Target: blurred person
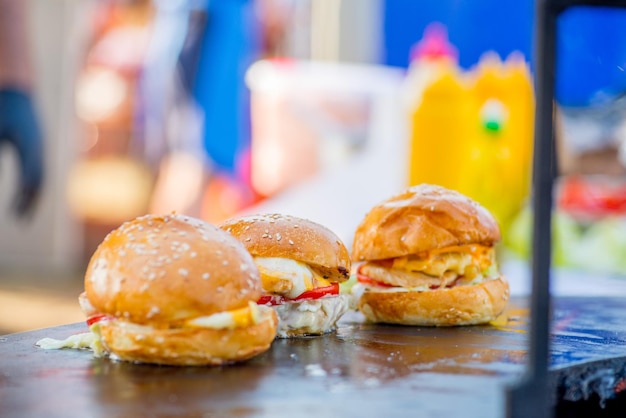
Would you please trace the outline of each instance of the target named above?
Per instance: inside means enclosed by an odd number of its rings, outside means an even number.
[[[237,176],[238,165],[250,144],[249,95],[244,79],[246,70],[259,56],[260,34],[252,0],[216,0],[207,2],[206,12],[209,18],[201,40],[196,75],[193,86],[193,95],[204,111],[203,145],[218,170]]]
[[[206,215],[207,211],[197,205],[217,207],[223,196],[240,187],[246,188],[249,180],[246,157],[250,145],[249,94],[244,81],[245,72],[252,62],[259,58],[260,33],[253,0],[186,0],[175,2],[167,0],[152,0],[155,9],[150,38],[139,81],[139,111],[136,118],[137,132],[141,133],[144,156],[151,165],[158,167],[155,189],[151,207],[153,211],[173,210],[189,213],[199,209]],[[226,187],[210,187],[215,182]],[[205,175],[208,184],[203,185]]]
[[[20,168],[18,192],[12,206],[18,216],[32,215],[42,185],[43,167],[43,155],[41,135],[32,97],[33,89],[33,71],[29,53],[30,49],[27,33],[27,8],[28,2],[20,0],[0,0],[0,151],[4,145],[12,146],[17,153]]]

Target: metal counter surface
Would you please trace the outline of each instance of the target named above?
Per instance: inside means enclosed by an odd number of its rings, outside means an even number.
[[[169,367],[126,363],[96,358],[87,350],[44,350],[33,345],[44,336],[60,339],[88,330],[85,324],[79,323],[0,337],[0,417],[269,417],[294,416],[361,417],[501,417],[504,412],[504,389],[524,372],[529,318],[524,299],[513,299],[504,314],[490,325],[452,328],[427,328],[369,324],[357,313],[350,313],[341,320],[337,332],[325,336],[275,341],[269,351],[245,363],[222,367]],[[555,399],[580,400],[595,392],[605,398],[623,387],[626,374],[626,300],[619,298],[595,298],[559,298],[555,299],[551,365]]]

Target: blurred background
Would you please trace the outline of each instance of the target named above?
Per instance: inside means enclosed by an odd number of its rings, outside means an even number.
[[[326,225],[350,246],[354,229],[371,206],[410,185],[429,182],[460,190],[492,210],[502,227],[501,266],[510,279],[514,296],[529,294],[528,261],[531,219],[529,210],[534,108],[533,69],[533,0],[444,0],[436,2],[408,0],[0,0],[0,335],[83,320],[76,299],[83,288],[82,275],[92,252],[105,235],[124,221],[146,213],[184,213],[215,223],[243,213],[278,212],[304,217]],[[558,24],[556,90],[558,125],[554,230],[555,293],[564,294],[626,293],[626,182],[626,132],[624,123],[626,82],[626,14],[619,10],[577,7],[564,14]]]

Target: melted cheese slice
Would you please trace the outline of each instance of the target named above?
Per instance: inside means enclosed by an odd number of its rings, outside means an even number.
[[[494,252],[492,247],[488,247],[474,245],[470,246],[449,248],[447,252],[440,251],[428,253],[424,256],[419,256],[413,255],[395,258],[393,262],[393,268],[413,272],[421,272],[436,277],[440,277],[447,271],[453,272],[459,275],[469,275],[474,276],[494,264]],[[477,266],[474,268],[467,269],[472,266]]]
[[[198,317],[185,322],[185,326],[190,327],[220,329],[227,329],[244,328],[259,323],[262,314],[262,310],[268,307],[260,306],[253,302],[249,302],[248,306],[246,307],[235,310],[221,312],[206,316]]]
[[[307,264],[293,260],[284,258],[275,258],[255,257],[254,260],[261,274],[262,286],[268,292],[278,294],[292,299],[297,297],[306,291],[319,287],[330,286],[331,282],[323,278],[309,267]]]

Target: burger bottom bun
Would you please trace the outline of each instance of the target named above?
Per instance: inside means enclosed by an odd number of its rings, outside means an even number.
[[[262,308],[260,322],[246,328],[224,329],[197,328],[158,329],[134,324],[122,320],[102,321],[101,326],[101,334],[102,344],[112,357],[125,361],[180,366],[223,365],[246,360],[268,350],[276,334],[278,320],[274,310]]]
[[[317,299],[289,302],[279,305],[273,306],[279,318],[279,323],[277,337],[281,338],[300,337],[311,335],[319,335],[335,331],[337,322],[343,314],[347,311],[349,306],[350,296],[343,294],[335,296],[330,296]]]
[[[509,284],[503,276],[499,278],[485,281],[479,284],[455,287],[422,292],[379,292],[370,290],[363,293],[358,303],[358,308],[370,322],[423,326],[453,326],[482,324],[495,319],[505,308],[509,298]]]

